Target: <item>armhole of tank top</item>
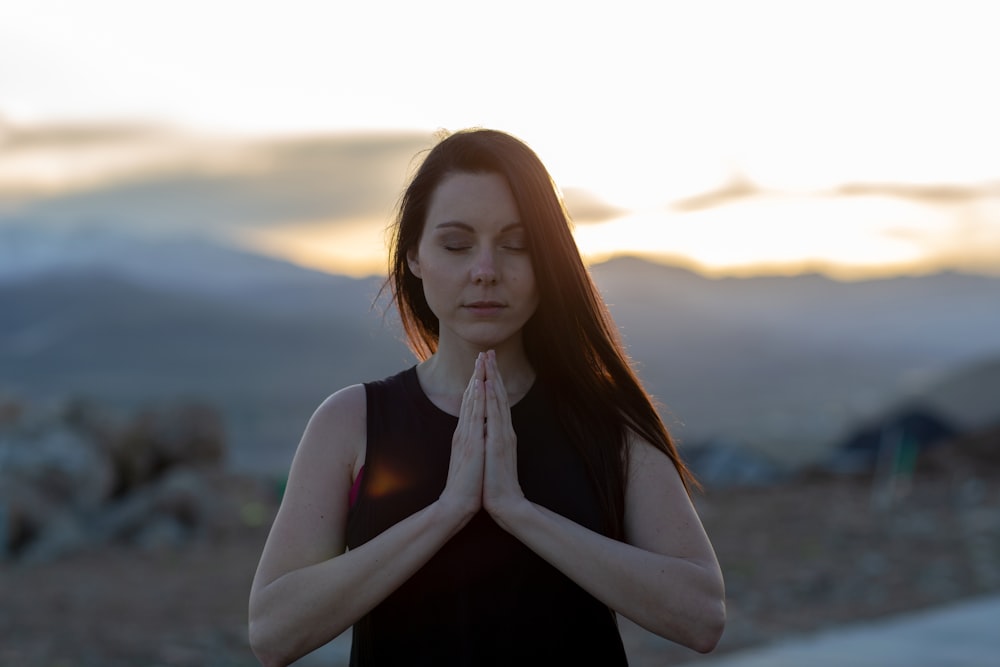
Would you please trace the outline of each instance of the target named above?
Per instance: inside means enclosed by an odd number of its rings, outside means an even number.
[[[364,484],[365,470],[367,464],[369,460],[370,449],[372,420],[370,418],[372,411],[373,394],[378,390],[376,386],[366,383],[362,386],[364,386],[366,400],[365,401],[365,428],[364,461],[359,468],[351,487],[349,494],[349,502],[348,511],[350,512],[355,506],[360,496]]]
[[[359,470],[358,474],[355,478],[349,493],[349,509],[355,507],[359,493],[364,472],[364,465],[362,465]]]

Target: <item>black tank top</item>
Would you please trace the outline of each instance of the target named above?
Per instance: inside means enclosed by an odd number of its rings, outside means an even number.
[[[626,665],[627,661],[613,612],[497,525],[485,511],[481,511],[407,581],[355,625],[350,665],[362,667],[394,665],[447,667],[453,665]],[[436,500],[444,488],[449,464],[451,441],[458,419],[435,406],[421,389],[415,367],[383,380],[367,384],[367,456],[357,499],[348,516],[347,545],[353,549]],[[600,507],[583,464],[557,420],[544,387],[538,381],[510,411],[517,437],[519,482],[527,498],[593,530],[601,532]]]

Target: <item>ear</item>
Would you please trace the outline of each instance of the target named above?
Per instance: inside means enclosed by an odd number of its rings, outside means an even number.
[[[411,272],[419,279],[422,279],[419,259],[417,255],[416,248],[411,248],[406,254],[407,262]]]

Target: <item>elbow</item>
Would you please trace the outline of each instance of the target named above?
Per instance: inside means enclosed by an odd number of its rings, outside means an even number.
[[[306,633],[298,633],[283,624],[276,624],[273,617],[255,617],[251,613],[248,636],[250,649],[262,667],[287,667],[322,644],[324,640],[320,640]]]
[[[296,653],[297,648],[288,642],[289,633],[281,628],[276,626],[272,617],[259,613],[254,613],[254,605],[252,603],[249,621],[248,634],[250,649],[262,667],[287,667],[300,657],[302,653]]]
[[[263,667],[284,667],[292,662],[274,650],[274,642],[268,640],[267,633],[263,630],[261,621],[251,621],[249,627],[249,641],[250,647],[254,655]]]
[[[687,648],[705,655],[715,650],[724,632],[726,621],[726,613],[724,597],[691,604],[686,607],[683,617],[672,615],[660,618],[659,622],[644,626],[647,630]]]
[[[724,599],[719,599],[710,605],[695,632],[693,632],[688,645],[691,649],[703,654],[711,653],[717,646],[724,632],[726,621],[726,611]]]
[[[264,653],[254,649],[253,651],[254,655],[262,666],[263,667],[285,667],[291,663],[283,660],[278,657]]]

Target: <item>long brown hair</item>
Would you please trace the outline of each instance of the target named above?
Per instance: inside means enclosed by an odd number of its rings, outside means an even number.
[[[484,129],[471,129],[450,134],[429,151],[401,198],[391,234],[390,267],[386,283],[391,289],[409,346],[420,359],[426,359],[438,349],[439,323],[425,300],[421,283],[410,271],[405,255],[419,243],[431,197],[444,176],[454,173],[495,173],[505,177],[522,216],[540,300],[523,331],[524,348],[539,380],[556,395],[558,416],[583,458],[599,498],[607,534],[622,540],[624,536],[624,514],[629,430],[670,456],[688,492],[697,484],[677,453],[676,447],[653,402],[634,373],[612,318],[583,262],[571,232],[570,219],[553,180],[536,154],[523,142],[506,133]]]

